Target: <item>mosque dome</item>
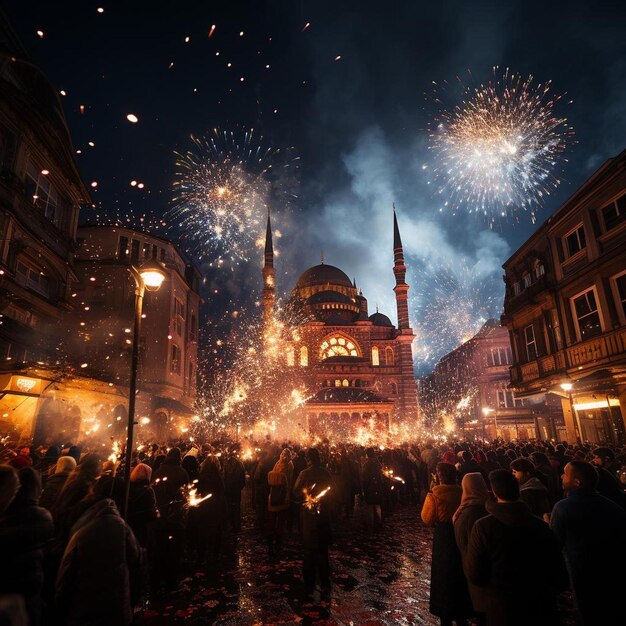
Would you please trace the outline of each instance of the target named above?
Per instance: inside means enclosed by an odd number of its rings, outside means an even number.
[[[347,275],[341,270],[334,266],[321,263],[308,269],[301,275],[296,284],[296,289],[328,284],[341,286],[349,288],[353,287],[352,283]]]
[[[381,313],[377,312],[369,316],[369,320],[371,321],[373,325],[378,326],[393,327],[391,320],[385,315]]]

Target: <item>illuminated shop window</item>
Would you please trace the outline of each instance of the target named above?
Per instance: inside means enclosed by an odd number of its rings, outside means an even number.
[[[304,367],[309,365],[308,364],[308,349],[306,346],[302,346],[300,350],[300,365]]]
[[[295,358],[294,347],[292,346],[287,346],[286,351],[286,357],[287,365],[291,367],[295,365]]]

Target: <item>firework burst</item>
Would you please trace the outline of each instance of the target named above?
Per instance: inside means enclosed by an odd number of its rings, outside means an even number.
[[[464,209],[470,212],[481,213],[492,223],[498,218],[517,215],[521,211],[529,211],[534,222],[536,211],[543,201],[560,183],[557,172],[565,151],[573,136],[573,130],[564,117],[559,117],[555,112],[556,105],[564,97],[551,94],[551,83],[535,84],[532,76],[526,79],[506,70],[502,76],[497,75],[498,68],[494,68],[494,79],[476,88],[463,87],[464,96],[461,103],[451,108],[440,108],[429,129],[430,147],[435,156],[433,175],[438,194],[442,194],[444,207],[453,211]],[[435,101],[439,107],[443,107],[442,98],[445,92],[436,88]]]
[[[282,209],[293,198],[291,173],[297,169],[298,158],[291,155],[291,150],[280,150],[266,145],[262,137],[256,135],[253,130],[230,132],[216,130],[204,139],[191,136],[192,148],[184,154],[175,153],[177,170],[174,185],[173,209],[168,214],[173,227],[179,229],[181,236],[187,243],[188,249],[200,260],[211,258],[219,262],[223,256],[235,263],[248,259],[256,244],[258,233],[262,231],[269,204],[274,200],[280,201]]]

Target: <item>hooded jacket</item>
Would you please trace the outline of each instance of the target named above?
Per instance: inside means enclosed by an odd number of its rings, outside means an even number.
[[[558,622],[556,615],[556,595],[568,587],[567,574],[563,558],[555,537],[546,523],[533,515],[525,503],[521,501],[500,503],[488,501],[486,507],[489,515],[476,521],[472,530],[465,560],[465,570],[470,582],[485,589],[487,624],[500,626],[534,624],[547,626]]]
[[[56,599],[59,610],[69,626],[85,625],[98,626],[126,625],[131,623],[133,615],[130,591],[131,571],[136,569],[140,561],[140,548],[131,530],[121,517],[112,499],[105,499],[97,502],[88,509],[73,526],[71,538],[63,556],[56,583]]]
[[[527,504],[532,514],[543,519],[544,514],[550,513],[552,508],[550,504],[547,488],[537,477],[533,476],[520,485],[520,499]]]

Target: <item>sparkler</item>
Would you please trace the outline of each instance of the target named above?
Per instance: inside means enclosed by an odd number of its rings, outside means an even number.
[[[438,185],[438,192],[445,198],[443,206],[454,211],[463,208],[469,212],[482,213],[492,222],[498,217],[513,215],[520,210],[529,211],[534,223],[536,210],[546,196],[559,185],[560,181],[555,171],[574,133],[566,118],[557,116],[554,109],[563,96],[551,94],[551,82],[535,83],[533,77],[525,78],[508,70],[500,77],[495,66],[493,80],[474,88],[463,87],[464,97],[459,105],[439,111],[430,127],[430,149],[435,153],[436,163],[433,173]],[[434,101],[441,106],[441,99],[437,96]]]
[[[212,497],[212,493],[202,497],[197,496],[197,488],[194,487],[189,490],[187,499],[187,503],[189,507],[195,507]]]
[[[321,498],[325,496],[331,488],[329,485],[318,494],[314,496],[312,492],[316,485],[317,484],[313,484],[309,489],[305,488],[303,492],[304,497],[303,506],[310,511],[319,514],[320,512],[319,507]]]
[[[177,153],[177,171],[174,186],[174,207],[168,214],[186,237],[193,252],[201,259],[211,255],[225,255],[235,263],[248,258],[255,245],[257,234],[261,231],[271,199],[280,196],[282,205],[288,204],[289,197],[286,173],[297,168],[298,158],[292,158],[289,150],[280,150],[269,146],[251,130],[240,132],[215,131],[206,138],[191,137],[192,149],[183,154]]]

